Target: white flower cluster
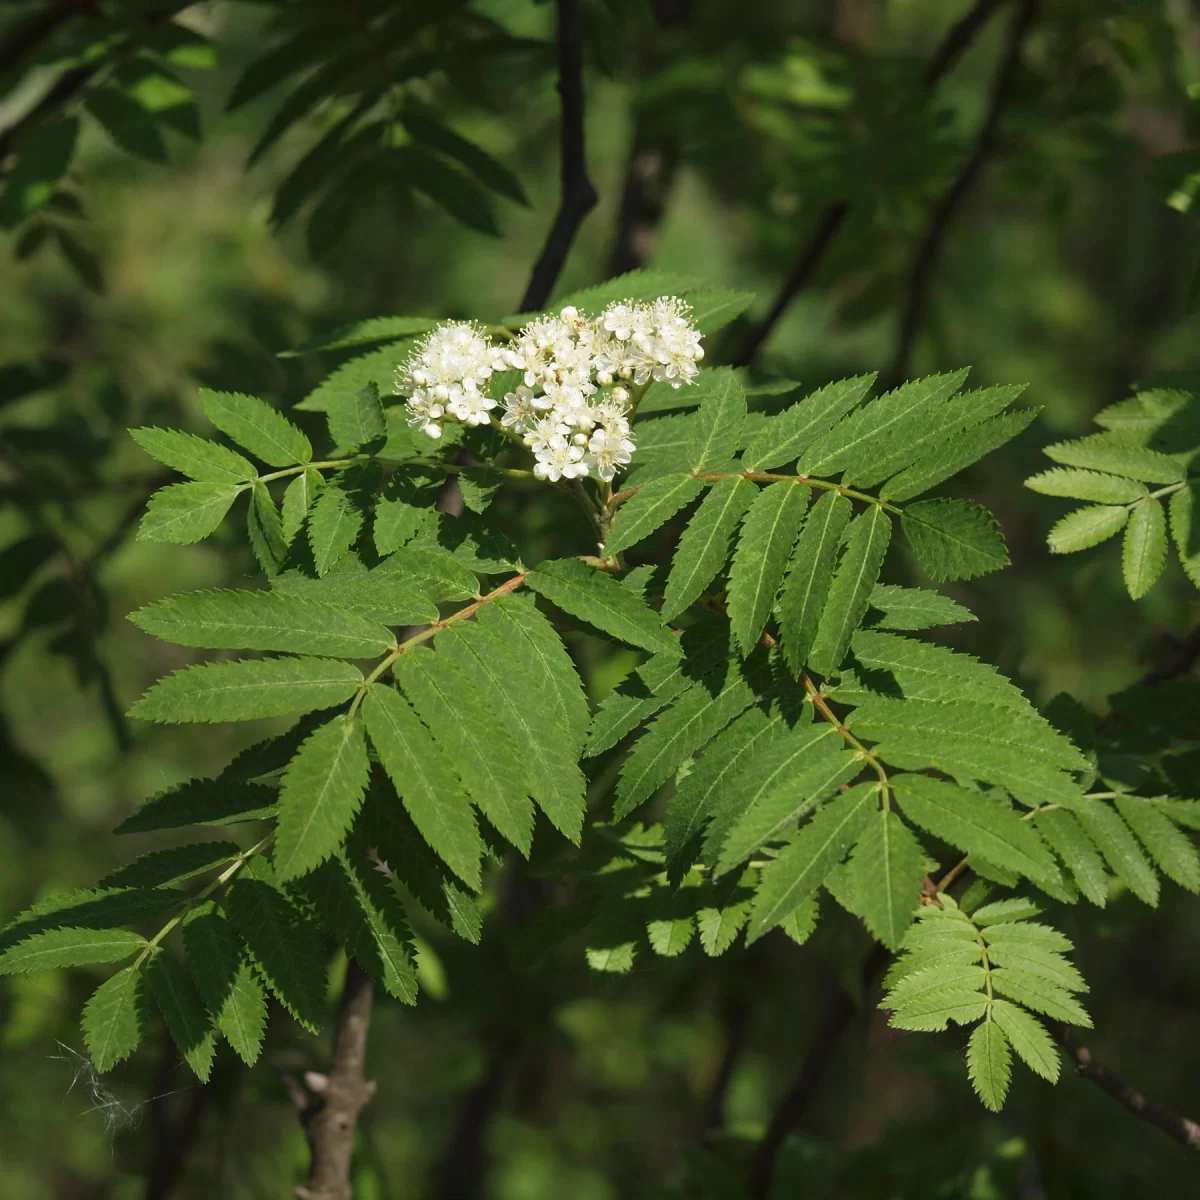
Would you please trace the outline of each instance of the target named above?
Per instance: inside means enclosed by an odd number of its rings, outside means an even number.
[[[507,370],[523,371],[523,382],[504,396],[500,425],[516,434],[535,455],[534,475],[552,481],[594,475],[607,482],[630,461],[635,448],[629,418],[630,395],[623,382],[641,387],[654,380],[677,388],[693,381],[703,355],[699,332],[689,320],[687,304],[675,297],[662,297],[650,303],[612,303],[597,319],[587,318],[571,306],[527,324],[509,346],[495,345],[472,323],[447,323],[432,331],[397,373],[396,393],[406,396],[411,426],[439,439],[446,418],[472,426],[496,422],[491,413],[501,402],[490,394],[493,374]]]

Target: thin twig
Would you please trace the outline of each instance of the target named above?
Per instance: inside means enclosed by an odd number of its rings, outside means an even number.
[[[1021,0],[993,86],[986,115],[969,158],[932,213],[927,230],[915,254],[894,357],[885,381],[893,387],[904,379],[917,333],[923,320],[933,276],[954,219],[997,146],[1000,125],[1021,60],[1024,43],[1037,15],[1038,0]]]
[[[1076,1074],[1101,1088],[1131,1112],[1159,1129],[1185,1148],[1200,1153],[1200,1124],[1146,1097],[1116,1076],[1110,1069],[1095,1060],[1089,1048],[1079,1045],[1069,1029],[1061,1027],[1056,1030],[1057,1039],[1067,1052],[1075,1066]]]
[[[734,359],[734,365],[745,366],[751,363],[793,300],[810,282],[851,211],[850,202],[838,201],[827,205],[818,218],[811,236],[795,266],[783,284],[770,309],[761,321],[749,330]],[[923,90],[930,91],[937,85],[975,38],[1002,0],[978,0],[970,12],[954,25],[934,52],[921,79]]]
[[[561,191],[560,207],[541,254],[534,266],[519,310],[525,312],[541,309],[546,303],[561,272],[571,246],[584,219],[597,202],[598,197],[587,173],[584,133],[584,103],[582,73],[582,27],[580,0],[558,0],[557,50],[559,69],[558,89],[561,102],[561,136],[560,147]]]
[[[838,1042],[859,1009],[858,999],[840,988],[829,1006],[799,1072],[773,1113],[766,1133],[756,1149],[751,1165],[747,1193],[751,1200],[765,1200],[770,1191],[780,1152],[786,1138],[799,1124],[822,1083]],[[888,961],[888,950],[877,943],[863,966],[860,977],[863,993],[870,989]]]

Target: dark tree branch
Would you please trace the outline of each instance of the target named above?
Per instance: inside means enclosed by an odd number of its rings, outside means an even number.
[[[751,328],[734,358],[734,365],[745,366],[751,363],[795,297],[809,284],[851,211],[851,205],[843,200],[827,205],[818,218],[813,231],[797,263],[783,284],[769,311],[760,322]],[[971,43],[1003,0],[978,0],[969,13],[954,25],[934,52],[921,80],[923,89],[931,92]]]
[[[739,991],[729,997],[726,1003],[722,1022],[725,1035],[725,1043],[702,1116],[702,1139],[707,1140],[724,1129],[726,1121],[726,1101],[736,1068],[749,1042],[751,1006],[746,996]]]
[[[1094,1059],[1089,1048],[1077,1044],[1070,1030],[1062,1027],[1057,1030],[1058,1040],[1073,1061],[1077,1075],[1088,1080],[1106,1092],[1129,1111],[1153,1125],[1186,1149],[1200,1153],[1200,1124],[1146,1097],[1112,1073],[1108,1068]]]
[[[839,1041],[859,1009],[857,998],[840,989],[831,1001],[806,1058],[792,1084],[773,1113],[766,1132],[753,1157],[748,1182],[748,1196],[753,1200],[766,1200],[773,1180],[780,1152],[788,1134],[797,1128],[822,1082]],[[864,994],[872,986],[888,961],[888,950],[876,943],[862,968],[861,983]]]
[[[558,0],[557,50],[559,69],[558,89],[561,101],[561,192],[560,207],[541,254],[534,266],[519,309],[524,313],[544,307],[561,272],[572,244],[584,219],[597,202],[597,194],[588,176],[585,153],[582,39],[580,0]]]
[[[168,1200],[173,1195],[185,1162],[199,1135],[203,1117],[212,1095],[213,1082],[185,1089],[182,1103],[176,1115],[170,1101],[174,1093],[171,1086],[179,1055],[169,1034],[164,1037],[159,1069],[156,1073],[154,1088],[155,1094],[148,1104],[150,1118],[151,1148],[142,1200]]]
[[[1001,121],[1021,59],[1024,42],[1034,22],[1038,7],[1038,0],[1021,0],[992,89],[987,111],[972,152],[961,171],[935,208],[925,235],[915,254],[896,349],[887,380],[893,387],[905,378],[914,343],[924,315],[932,280],[953,221],[989,159],[996,149]]]
[[[799,259],[778,293],[768,313],[758,324],[751,328],[734,360],[734,365],[745,366],[751,363],[795,297],[806,287],[820,265],[851,210],[851,205],[846,202],[838,202],[827,206],[821,215],[813,232]]]
[[[308,1074],[306,1081],[313,1098],[304,1108],[302,1119],[311,1151],[311,1166],[307,1185],[296,1190],[300,1200],[351,1200],[351,1165],[356,1127],[361,1112],[375,1093],[375,1084],[364,1077],[366,1050],[373,1000],[373,984],[370,978],[352,958],[349,962],[338,1015],[333,1056],[328,1075]]]
[[[614,276],[639,268],[652,256],[658,231],[677,170],[679,158],[677,146],[670,139],[654,144],[646,138],[639,118],[626,166],[615,239],[608,266],[608,275]]]

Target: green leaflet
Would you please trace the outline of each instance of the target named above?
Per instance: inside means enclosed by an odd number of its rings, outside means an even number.
[[[997,416],[1024,391],[1023,386],[1000,386],[942,398],[938,396],[948,384],[938,386],[936,378],[916,382],[929,385],[931,400],[891,427],[878,446],[872,445],[868,454],[860,450],[855,466],[842,476],[848,481],[852,478],[862,486],[872,486],[898,473],[906,478],[897,486],[909,497],[939,483],[1013,437],[1033,419],[1036,410]]]
[[[213,902],[204,902],[191,910],[184,919],[182,933],[186,953],[198,988],[209,1012],[213,1014],[218,1028],[234,1050],[247,1065],[252,1066],[261,1052],[265,1032],[267,1013],[266,998],[262,987],[247,961],[243,947],[225,914]]]
[[[364,514],[347,491],[336,484],[328,484],[319,494],[308,513],[308,536],[314,562],[318,575],[324,576],[355,542],[363,525]]]
[[[439,601],[454,601],[476,598],[480,593],[479,582],[472,570],[462,564],[447,550],[440,546],[422,544],[404,546],[387,557],[371,574],[390,579],[401,579],[434,588]]]
[[[797,462],[797,473],[825,478],[844,471],[844,482],[875,483],[892,471],[880,475],[875,465],[886,460],[912,437],[928,430],[932,413],[959,389],[967,374],[965,370],[909,382],[878,398],[845,417],[808,447]]]
[[[692,309],[690,318],[703,335],[709,335],[716,332],[733,320],[751,305],[755,297],[755,293],[726,289],[699,289],[689,293],[688,302]]]
[[[884,484],[880,491],[881,499],[892,501],[905,500],[922,493],[951,478],[992,451],[1009,442],[1033,422],[1040,410],[1031,408],[1021,411],[1000,415],[962,432],[955,433]],[[1015,393],[1022,389],[1009,389]]]
[[[365,447],[376,448],[381,447],[387,435],[386,420],[377,385],[372,381],[356,392],[339,394],[331,398],[325,410],[331,437],[339,449],[349,452]]]
[[[1190,839],[1180,832],[1168,817],[1150,804],[1138,797],[1118,797],[1115,802],[1116,808],[1161,871],[1185,889],[1194,892],[1200,891],[1200,857]]]
[[[582,681],[561,639],[549,621],[536,607],[531,597],[512,595],[501,597],[480,610],[477,619],[483,627],[495,630],[499,638],[511,640],[523,656],[527,654],[532,671],[553,691],[557,713],[556,728],[571,735],[573,756],[577,756],[582,747],[590,720],[590,712]]]
[[[796,403],[779,415],[768,419],[746,448],[743,458],[744,469],[755,471],[768,470],[787,463],[798,457],[818,437],[829,429],[859,403],[875,381],[876,374],[869,374],[829,384]]]
[[[844,870],[844,878],[853,899],[853,909],[861,918],[871,934],[891,950],[896,950],[910,925],[920,900],[923,879],[930,865],[919,841],[894,811],[882,807],[869,821],[856,843]]]
[[[1148,483],[1167,484],[1182,481],[1186,473],[1175,459],[1140,445],[1123,433],[1102,433],[1067,442],[1057,443],[1044,447],[1044,453],[1053,460],[1068,466],[1097,471]]]
[[[66,928],[49,929],[35,933],[12,945],[0,957],[0,975],[8,975],[26,971],[41,970],[117,962],[130,957],[146,946],[146,939],[132,931],[116,928]]]
[[[376,657],[386,652],[396,641],[389,630],[375,621],[328,604],[275,591],[213,590],[178,594],[139,609],[128,618],[146,632],[172,643],[203,648],[281,651],[318,656],[357,658]]]
[[[688,446],[688,461],[693,472],[720,470],[737,452],[747,409],[744,390],[730,368],[724,366],[712,372]]]
[[[1196,510],[1195,497],[1197,489],[1194,484],[1173,493],[1170,503],[1170,515],[1171,531],[1184,572],[1194,585],[1200,589],[1200,521],[1195,521],[1193,515]]]
[[[891,520],[881,506],[875,505],[854,519],[846,533],[845,550],[830,587],[808,659],[816,670],[825,675],[836,674],[845,656],[852,636],[865,614],[889,545],[891,536]]]
[[[477,145],[456,133],[436,119],[435,109],[417,108],[415,99],[409,98],[400,118],[405,130],[419,142],[454,159],[481,183],[498,193],[528,208],[529,202],[517,177],[506,167]]]
[[[1109,805],[1101,801],[1089,801],[1086,805],[1077,809],[1075,814],[1087,835],[1099,850],[1112,871],[1132,892],[1149,905],[1156,907],[1159,893],[1159,881],[1121,816]]]
[[[420,335],[433,329],[439,322],[430,318],[399,316],[386,316],[368,319],[339,327],[298,347],[278,352],[276,358],[292,358],[322,351],[334,350]]]
[[[65,174],[73,156],[80,126],[79,118],[73,116],[48,120],[38,125],[18,148],[20,153],[16,163],[6,175],[4,192],[0,200],[0,223],[4,228],[11,229],[45,205],[55,193],[56,185]]]
[[[457,883],[420,835],[403,806],[395,803],[390,788],[379,787],[373,781],[364,807],[360,833],[369,844],[374,846],[395,878],[422,908],[457,935],[474,944],[479,944],[482,928],[482,916],[477,899]]]
[[[462,881],[475,892],[481,890],[481,861],[483,848],[470,803],[458,786],[450,762],[406,702],[391,688],[376,684],[362,706],[370,738],[387,773],[413,821],[429,845]]]
[[[262,879],[249,878],[244,875],[236,880],[226,895],[230,920],[247,945],[270,989],[302,1026],[315,1034],[323,1020],[325,1005],[326,971],[319,932],[309,919],[283,891]]]
[[[591,316],[599,315],[609,304],[622,301],[651,301],[665,295],[686,296],[700,285],[694,277],[653,269],[637,269],[613,277],[603,283],[569,293],[555,302],[559,308],[570,305]]]
[[[937,626],[976,621],[975,616],[969,610],[946,597],[927,589],[910,588],[893,585],[877,585],[870,596],[870,607],[883,615],[871,623],[873,628],[916,631]]]
[[[747,931],[747,945],[757,940],[814,893],[832,869],[838,864],[861,833],[877,806],[877,790],[871,787],[853,789],[833,799],[796,833],[774,863],[764,868]]]
[[[595,756],[615,745],[681,693],[691,681],[701,678],[720,662],[729,658],[726,627],[716,622],[690,626],[681,636],[682,654],[657,654],[637,668],[632,676],[602,701],[593,719],[584,751],[584,757]]]
[[[993,517],[982,507],[963,500],[939,499],[909,505],[903,512],[902,527],[923,569],[936,581],[967,579],[999,569],[1009,563],[1006,545]]]
[[[274,817],[275,791],[262,786],[231,780],[212,780],[194,779],[149,799],[113,830],[118,834],[139,833],[197,825],[223,825]]]
[[[527,585],[567,613],[620,640],[647,650],[678,654],[678,644],[675,637],[658,616],[637,597],[606,574],[575,559],[560,559],[542,563],[525,578]]]
[[[704,591],[724,566],[735,531],[757,494],[756,485],[738,476],[719,481],[700,504],[680,539],[667,582],[661,616],[664,621],[670,621],[688,608]]]
[[[722,777],[719,789],[713,792],[707,804],[712,819],[703,843],[702,856],[721,875],[786,825],[812,810],[827,793],[816,794],[826,775],[840,768],[844,743],[831,723],[823,722],[789,729],[765,717],[745,727],[738,740],[757,732],[767,736],[752,736],[753,755],[722,753],[713,765]],[[737,770],[731,774],[725,767],[727,762]],[[738,722],[749,721],[745,715]]]
[[[356,960],[388,993],[409,1004],[416,1003],[417,979],[411,944],[411,934],[403,916],[401,903],[390,883],[371,862],[355,863],[339,856],[325,862],[303,880],[301,886],[323,925],[346,946]]]
[[[350,359],[336,368],[301,401],[294,407],[299,411],[323,412],[347,398],[353,397],[370,383],[375,383],[382,395],[390,392],[397,366],[406,356],[412,345],[407,341],[395,341]]]
[[[1061,1060],[1053,1040],[1038,1020],[1016,1005],[1002,999],[992,1001],[991,1010],[992,1020],[1006,1036],[1019,1057],[1037,1074],[1051,1083],[1056,1082],[1060,1072]]]
[[[247,517],[247,530],[254,556],[268,578],[275,576],[282,568],[287,558],[288,545],[285,537],[279,512],[265,484],[253,485]]]
[[[331,707],[351,698],[362,682],[362,673],[349,663],[330,659],[295,657],[221,662],[184,668],[158,681],[129,709],[129,715],[140,719],[173,723],[234,721],[295,714]]]
[[[1071,498],[1109,505],[1126,504],[1135,502],[1148,494],[1148,488],[1139,482],[1089,470],[1061,468],[1054,468],[1025,479],[1025,486],[1036,492],[1047,495]]]
[[[150,960],[145,971],[147,985],[164,1018],[173,1040],[189,1065],[202,1082],[208,1082],[215,1053],[214,1034],[210,1018],[187,970],[173,955],[160,949]]]
[[[453,634],[442,638],[440,653],[448,655],[489,695],[492,709],[503,722],[524,765],[530,794],[554,825],[574,844],[579,844],[584,816],[586,780],[578,765],[577,744],[556,726],[558,696],[521,646],[513,641],[504,625],[460,622],[451,627]]]
[[[226,434],[237,444],[271,466],[285,467],[308,462],[312,456],[312,448],[306,436],[280,413],[260,399],[245,394],[217,392],[203,388],[198,392],[202,410],[215,427]]]
[[[21,941],[46,930],[70,927],[80,930],[117,930],[120,926],[158,916],[174,907],[178,901],[178,893],[166,890],[105,889],[53,893],[12,919],[0,933],[0,951],[6,951]]]
[[[888,763],[911,770],[934,766],[952,776],[997,784],[1030,806],[1052,802],[1075,809],[1083,806],[1082,792],[1063,771],[1086,769],[1086,760],[1035,713],[1006,712],[991,705],[972,702],[944,703],[919,700],[874,699],[862,704],[846,721],[858,735],[880,743],[874,751]]]
[[[970,854],[976,854],[1000,867],[1010,869],[1037,882],[1048,881],[1053,885],[1061,880],[1050,854],[1028,822],[1021,819],[1006,798],[995,794],[968,790],[955,784],[921,775],[902,774],[891,778],[892,786],[906,816],[933,835]]]
[[[636,544],[657,530],[704,491],[705,484],[686,474],[670,474],[652,480],[644,485],[619,507],[604,547],[605,554],[616,554]]]
[[[796,543],[779,601],[780,638],[785,659],[794,674],[798,674],[807,663],[832,581],[834,563],[842,534],[853,512],[851,502],[839,493],[830,491],[821,496],[813,506]]]
[[[678,768],[685,760],[754,701],[754,689],[735,664],[691,685],[665,712],[652,721],[623,765],[617,785],[614,818],[620,821],[649,798]]]
[[[472,801],[497,830],[526,856],[530,851],[535,813],[528,795],[527,766],[484,688],[442,651],[453,637],[453,625],[442,635],[437,653],[419,646],[409,651],[393,666],[393,674],[437,742],[447,754]]]
[[[729,948],[748,920],[752,901],[752,889],[757,875],[749,868],[738,876],[732,876],[714,890],[714,906],[699,908],[696,913],[696,923],[702,950],[711,957],[719,956]]]
[[[784,480],[770,485],[758,493],[746,515],[731,566],[727,591],[729,615],[733,633],[745,658],[757,644],[773,608],[808,505],[810,489]]]
[[[1112,537],[1124,527],[1129,515],[1129,509],[1123,506],[1096,505],[1074,510],[1056,522],[1049,532],[1047,541],[1052,553],[1071,553],[1092,547]]]
[[[102,887],[130,887],[153,888],[178,883],[233,860],[242,852],[236,843],[223,841],[191,844],[150,852],[109,874],[101,882]]]
[[[1081,893],[1091,902],[1103,908],[1107,898],[1107,880],[1102,861],[1074,814],[1064,809],[1052,809],[1038,812],[1033,820],[1039,833],[1071,873],[1071,877]]]
[[[282,504],[282,530],[285,542],[290,545],[301,528],[316,497],[324,485],[324,478],[317,470],[307,469],[294,477],[285,489]]]
[[[202,540],[218,528],[243,486],[230,483],[197,482],[171,485],[154,492],[139,525],[137,538],[142,541],[189,544]]]
[[[423,579],[407,580],[389,574],[381,567],[359,573],[336,571],[318,580],[289,570],[271,580],[273,591],[371,618],[373,628],[378,628],[378,622],[387,625],[428,624],[438,620],[438,609],[432,598],[433,588]]]
[[[975,1028],[969,1040],[967,1052],[968,1076],[985,1107],[997,1113],[1002,1107],[1008,1091],[1011,1075],[1011,1056],[1007,1038],[999,1026],[991,1018],[987,1018]]]
[[[1165,564],[1167,551],[1167,530],[1165,513],[1161,502],[1147,497],[1133,505],[1125,528],[1122,558],[1123,575],[1127,589],[1132,599],[1139,599],[1147,593],[1159,577]]]
[[[720,874],[745,861],[759,848],[790,833],[797,822],[844,784],[848,783],[862,771],[862,760],[851,750],[830,745],[815,753],[810,748],[784,771],[775,773],[750,798],[750,803],[729,832],[715,870]]]
[[[991,981],[995,991],[1035,1012],[1041,1013],[1053,1019],[1085,1027],[1091,1027],[1091,1021],[1086,1012],[1068,991],[1052,984],[1039,975],[1014,967],[999,967],[990,972]]]
[[[369,766],[362,721],[341,713],[309,736],[285,770],[279,797],[274,860],[280,882],[305,874],[330,856],[340,846],[360,806],[368,780]]]
[[[142,1040],[150,1020],[149,1008],[146,999],[142,972],[135,966],[123,969],[105,982],[93,993],[84,1008],[82,1023],[84,1038],[92,1064],[97,1072],[104,1073],[133,1053]]]
[[[861,704],[877,695],[901,695],[906,699],[957,703],[965,700],[1000,706],[1032,717],[1035,711],[1018,688],[992,667],[968,655],[937,645],[872,629],[863,629],[853,635],[851,645],[856,663],[867,671],[862,679],[848,671],[834,694],[844,704]]]
[[[130,431],[132,437],[151,457],[194,480],[218,483],[238,483],[256,479],[258,472],[250,462],[234,451],[215,442],[184,432],[153,427],[142,427]]]

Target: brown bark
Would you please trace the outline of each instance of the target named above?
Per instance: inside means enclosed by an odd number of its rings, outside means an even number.
[[[302,1116],[311,1151],[311,1165],[307,1185],[295,1189],[300,1200],[352,1200],[351,1167],[357,1123],[362,1110],[375,1094],[375,1083],[364,1078],[366,1047],[373,1001],[373,982],[353,959],[348,964],[346,980],[339,1008],[331,1070],[324,1077],[311,1073],[305,1078],[311,1097]]]

